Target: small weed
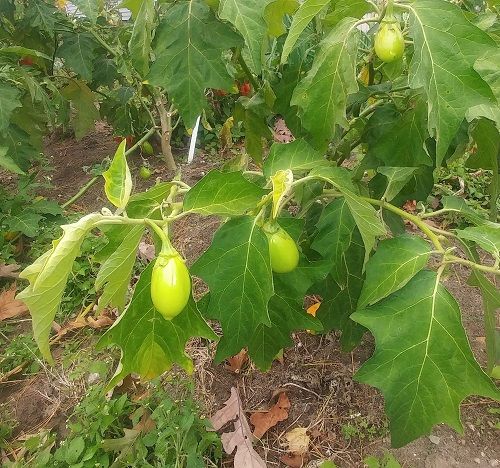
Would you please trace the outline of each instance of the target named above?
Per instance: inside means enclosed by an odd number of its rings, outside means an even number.
[[[388,432],[387,422],[381,425],[373,424],[367,418],[359,416],[353,416],[352,422],[341,425],[341,433],[345,440],[349,441],[354,438],[371,441],[383,436]]]
[[[383,457],[378,458],[374,456],[368,456],[363,460],[364,464],[368,466],[368,468],[401,468],[400,464],[397,460],[390,452],[386,452]]]
[[[214,432],[207,431],[208,422],[199,415],[199,410],[192,398],[192,389],[187,390],[185,398],[173,401],[161,387],[151,388],[151,396],[137,402],[132,400],[125,394],[108,399],[103,385],[98,384],[92,387],[86,396],[76,407],[67,425],[68,436],[57,445],[53,435],[46,433],[39,434],[23,443],[26,454],[22,462],[9,462],[4,466],[11,468],[27,468],[43,466],[50,466],[55,468],[73,466],[82,468],[119,466],[136,467],[174,467],[178,468],[216,466],[221,457],[221,447],[219,436]]]
[[[10,339],[0,330],[0,347],[2,350],[2,355],[0,358],[0,373],[5,373],[10,371],[25,362],[30,360],[31,364],[24,371],[29,374],[36,373],[39,369],[39,360],[40,354],[31,334],[29,333],[23,334],[19,334]]]

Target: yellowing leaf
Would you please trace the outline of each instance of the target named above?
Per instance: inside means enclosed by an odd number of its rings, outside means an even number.
[[[308,452],[310,442],[310,438],[306,431],[309,430],[305,427],[297,427],[286,433],[285,436],[288,451],[293,454],[302,455]]]
[[[293,181],[293,175],[292,171],[288,169],[289,170],[280,170],[275,173],[271,178],[272,183],[273,187],[273,210],[272,214],[273,218],[277,217],[281,209],[281,205],[288,194],[292,185]]]
[[[120,144],[115,154],[109,169],[102,174],[105,180],[105,192],[109,201],[119,209],[124,209],[128,203],[132,189],[132,181],[130,171],[125,157],[126,139],[124,139]]]

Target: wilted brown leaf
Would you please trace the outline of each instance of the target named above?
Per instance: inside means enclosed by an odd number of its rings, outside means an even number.
[[[28,307],[21,301],[15,299],[16,293],[16,284],[14,283],[10,288],[0,293],[0,321],[18,316],[28,312]]]
[[[104,328],[110,326],[114,323],[114,319],[108,315],[107,311],[105,310],[96,318],[89,316],[85,316],[81,315],[77,316],[74,320],[68,322],[56,332],[61,337],[72,331],[83,328],[89,326],[90,328],[97,329]]]
[[[232,387],[230,398],[225,402],[224,407],[215,413],[211,420],[214,430],[218,430],[228,423],[233,421],[234,431],[221,434],[222,445],[226,453],[231,454],[236,447],[236,453],[234,457],[234,468],[266,468],[266,464],[253,448],[252,444],[254,439],[244,413],[239,395],[237,389]]]
[[[144,261],[150,262],[151,261],[155,258],[156,254],[154,245],[146,242],[142,240],[139,244],[138,250],[139,258]]]
[[[260,439],[269,429],[273,427],[279,422],[288,419],[288,411],[291,405],[286,393],[281,392],[275,405],[271,407],[268,411],[251,414],[250,421],[254,426],[254,436]]]
[[[304,466],[308,459],[306,455],[294,454],[292,455],[286,454],[280,457],[280,461],[287,466],[293,468],[300,468]]]
[[[20,266],[16,264],[15,263],[11,264],[0,263],[0,277],[14,278],[18,278],[19,276],[18,270],[20,269]]]
[[[232,357],[228,359],[228,363],[226,366],[227,369],[235,373],[240,373],[243,366],[248,360],[248,356],[247,351],[246,349],[242,349],[239,353]]]

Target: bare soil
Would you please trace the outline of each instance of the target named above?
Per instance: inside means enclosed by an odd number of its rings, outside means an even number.
[[[434,429],[431,437],[423,437],[398,450],[391,450],[388,424],[383,409],[383,398],[376,389],[358,383],[353,380],[354,373],[373,352],[373,339],[367,335],[362,344],[352,353],[341,353],[338,334],[314,335],[304,332],[293,335],[294,347],[285,350],[282,363],[276,361],[268,373],[263,373],[250,365],[237,375],[223,366],[213,364],[214,346],[195,342],[189,346],[196,365],[195,377],[198,396],[208,416],[222,407],[233,386],[238,388],[246,411],[250,412],[269,407],[274,391],[285,389],[291,402],[290,417],[267,432],[256,447],[268,466],[285,467],[278,459],[285,453],[284,434],[295,427],[307,427],[313,440],[309,458],[313,467],[315,459],[332,459],[339,467],[362,467],[364,458],[369,455],[382,455],[387,451],[392,452],[403,466],[419,468],[474,467],[500,467],[500,431],[494,428],[500,418],[490,410],[500,408],[498,404],[486,399],[470,398],[462,404],[463,436],[442,425]],[[64,381],[64,370],[62,366],[52,372],[47,370],[28,380],[0,384],[0,403],[8,403],[18,424],[17,436],[33,433],[45,426],[61,430],[72,406],[81,395],[78,389]],[[44,194],[60,201],[68,200],[90,177],[81,167],[99,163],[105,156],[113,156],[116,145],[107,126],[99,126],[95,133],[81,140],[53,140],[47,143],[46,154],[53,169],[52,180],[54,188]],[[463,268],[456,268],[446,280],[446,285],[462,306],[463,321],[476,357],[481,364],[485,362],[482,300],[479,292],[465,283],[469,272]],[[191,264],[207,247],[219,223],[218,218],[190,216],[180,219],[174,230],[174,243]],[[199,154],[192,165],[182,167],[183,179],[192,184],[221,162]],[[86,212],[107,206],[101,182],[97,184],[71,208]],[[136,180],[136,190],[142,190],[154,184],[156,176],[166,180],[173,175],[163,169],[161,159],[149,158],[155,176],[148,181]],[[135,175],[142,162],[141,156],[129,158],[132,171]],[[206,287],[200,282],[196,282],[197,294],[203,293]],[[222,466],[232,466],[232,456],[227,456]],[[182,162],[182,152],[177,159]]]

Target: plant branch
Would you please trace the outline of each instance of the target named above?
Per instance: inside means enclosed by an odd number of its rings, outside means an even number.
[[[254,90],[257,90],[260,86],[259,84],[248,67],[240,52],[238,55],[238,62],[239,64],[242,68],[245,74],[254,88]]]
[[[445,255],[444,260],[445,264],[451,263],[455,263],[462,264],[469,267],[483,272],[492,274],[500,276],[500,269],[496,266],[489,266],[476,263],[462,258],[454,255]]]
[[[435,234],[425,222],[418,217],[407,212],[391,204],[381,200],[373,199],[365,197],[361,197],[361,199],[373,205],[378,206],[399,215],[401,217],[410,221],[420,229],[431,241],[435,247],[438,252],[444,253],[445,251],[441,244],[439,237]]]

